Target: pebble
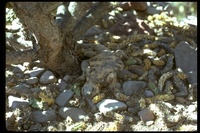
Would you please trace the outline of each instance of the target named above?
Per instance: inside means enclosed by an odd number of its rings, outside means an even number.
[[[86,116],[87,118],[87,115],[84,110],[80,109],[81,108],[69,107],[61,107],[58,112],[60,116],[64,119],[66,119],[68,115],[70,117],[75,121],[78,121],[83,120]]]
[[[146,97],[150,97],[154,96],[154,93],[153,92],[149,90],[145,90],[144,94]]]
[[[139,109],[138,108],[130,107],[132,108],[128,108],[128,111],[134,114],[136,114],[137,113]]]
[[[65,89],[68,85],[68,83],[67,83],[62,79],[58,79],[58,86],[59,90],[61,87],[65,87]]]
[[[39,78],[45,70],[44,68],[37,68],[37,69],[29,71],[30,76],[33,77],[38,77]]]
[[[42,74],[39,80],[40,84],[45,84],[43,85],[48,84],[55,83],[57,80],[53,73],[50,71],[48,70]]]
[[[197,83],[197,50],[196,50],[185,41],[181,41],[176,47],[174,52],[175,56],[176,67],[181,69],[183,72],[187,74],[188,78],[190,84]]]
[[[73,96],[74,92],[70,90],[65,90],[57,96],[55,101],[56,101],[57,104],[61,107],[65,106],[68,102],[71,97]]]
[[[138,114],[141,120],[145,122],[149,121],[153,121],[155,118],[155,117],[152,111],[147,108],[146,108],[142,109],[142,110],[138,112]]]
[[[68,83],[72,81],[73,78],[71,77],[73,76],[67,75],[62,79]]]
[[[22,71],[18,66],[13,69],[13,73],[16,73],[14,74],[18,73],[22,73]]]
[[[40,123],[49,121],[54,120],[58,119],[57,118],[57,116],[55,112],[56,111],[50,110],[43,111],[35,110],[37,111],[33,111],[32,114],[32,120],[35,122],[39,122]]]
[[[104,113],[110,111],[122,111],[127,109],[127,105],[124,103],[114,99],[103,99],[101,102],[97,103],[97,108],[98,106],[99,111]]]
[[[25,83],[33,85],[34,84],[38,82],[38,78],[36,77],[31,77],[25,81],[27,82]]]
[[[12,96],[8,96],[8,101],[9,107],[11,107],[13,109],[17,108],[21,108],[29,106],[29,104],[28,100],[26,100],[16,97]]]
[[[125,81],[123,84],[123,91],[125,95],[130,96],[133,94],[136,94],[139,89],[142,89],[146,87],[147,85],[147,83],[143,81]]]
[[[31,94],[31,90],[29,86],[28,85],[24,83],[20,83],[20,84],[15,86],[14,88],[19,94],[23,93],[24,94]]]

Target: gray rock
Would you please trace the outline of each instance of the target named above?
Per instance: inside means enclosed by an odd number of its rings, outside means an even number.
[[[48,70],[42,74],[39,80],[40,84],[44,84],[44,85],[48,84],[55,83],[57,80],[53,73],[50,71]]]
[[[19,64],[19,65],[16,66],[13,70],[14,73],[20,73],[25,71],[26,69],[27,68],[23,66]]]
[[[120,90],[121,88],[121,84],[118,82],[116,82],[116,89]]]
[[[81,108],[69,107],[62,107],[58,110],[60,111],[58,112],[60,116],[64,119],[68,118],[66,117],[69,116],[75,121],[79,121],[84,119],[87,115],[84,110],[80,109]]]
[[[59,79],[58,82],[58,88],[65,87],[67,87],[69,84],[64,81],[63,79]]]
[[[144,94],[146,97],[150,97],[154,96],[154,93],[153,92],[149,90],[145,90]]]
[[[56,114],[53,110],[49,110],[43,111],[35,110],[37,111],[33,111],[32,114],[32,120],[35,122],[39,122],[40,123],[48,121],[55,120],[57,119],[57,115]]]
[[[38,68],[34,70],[32,70],[29,72],[31,77],[38,77],[39,78],[45,70],[44,68]]]
[[[24,77],[24,73],[16,73],[15,75],[19,78],[23,78]]]
[[[70,90],[65,90],[57,96],[56,100],[55,100],[57,104],[61,107],[66,105],[70,98],[73,96],[74,92]]]
[[[147,108],[142,109],[139,113],[138,111],[138,114],[142,121],[147,122],[148,121],[152,121],[156,118],[155,117],[152,111]]]
[[[17,108],[21,108],[29,106],[29,104],[28,100],[24,100],[20,98],[12,96],[8,96],[8,101],[9,107],[11,107],[13,109]]]
[[[97,108],[98,106],[99,111],[104,113],[110,111],[122,111],[127,109],[127,105],[124,103],[114,99],[103,99],[101,102],[97,103]]]
[[[36,77],[31,77],[25,81],[27,82],[25,83],[33,85],[34,84],[38,82],[38,78]]]
[[[27,94],[31,94],[31,92],[30,88],[27,84],[23,83],[19,83],[21,84],[15,86],[14,88],[20,95],[20,93]]]
[[[39,93],[41,90],[42,89],[38,87],[36,88],[31,88],[31,92],[34,93]]]
[[[67,75],[62,79],[68,83],[71,81],[72,81],[73,78],[71,77],[73,76]]]
[[[181,69],[183,72],[187,74],[189,82],[192,84],[195,83],[197,83],[197,51],[191,46],[186,42],[185,41],[181,41],[176,47],[174,52],[175,56],[176,67]]]
[[[14,74],[18,73],[22,73],[22,71],[19,67],[15,67],[13,70],[13,73],[16,73]]]
[[[143,81],[125,81],[123,84],[123,91],[125,95],[130,96],[133,94],[136,94],[139,89],[142,89],[146,87],[147,85],[147,83]]]

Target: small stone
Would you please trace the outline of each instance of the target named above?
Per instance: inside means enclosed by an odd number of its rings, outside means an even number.
[[[74,92],[70,90],[64,90],[63,92],[58,95],[56,99],[56,103],[61,107],[66,105],[71,97],[73,96]]]
[[[131,107],[133,108],[128,108],[128,111],[134,114],[136,114],[137,113],[139,109],[137,108],[135,108]]]
[[[66,119],[68,115],[70,117],[75,121],[85,120],[84,119],[86,116],[87,118],[87,115],[84,110],[80,109],[81,108],[69,107],[61,107],[58,112],[60,116],[64,119]]]
[[[31,94],[31,92],[30,88],[27,84],[23,83],[19,83],[21,84],[15,86],[14,88],[20,95],[20,93],[27,94]]]
[[[19,108],[23,108],[29,106],[29,104],[28,100],[24,100],[20,98],[12,96],[8,96],[8,101],[9,107],[13,108],[11,109]]]
[[[68,86],[68,82],[67,84],[63,79],[58,79],[58,86],[59,88],[64,87],[66,88]]]
[[[20,73],[25,71],[26,69],[27,68],[23,66],[19,64],[18,66],[17,64],[13,71],[15,73]]]
[[[155,117],[152,111],[147,108],[142,109],[139,113],[138,111],[138,114],[141,120],[145,122],[149,121],[153,121],[155,118]]]
[[[118,101],[114,99],[103,99],[102,101],[97,104],[97,106],[99,110],[99,111],[104,113],[110,111],[122,111],[127,109],[127,105],[125,103]]]
[[[73,76],[67,75],[62,79],[68,83],[72,81],[73,78],[71,77]]]
[[[44,68],[37,68],[37,69],[29,71],[31,77],[38,77],[39,78],[45,70]]]
[[[147,85],[147,83],[143,81],[125,81],[123,84],[123,90],[125,95],[130,96],[137,93],[138,90],[141,89],[145,88]]]
[[[25,81],[27,82],[25,83],[33,85],[34,84],[38,82],[38,78],[36,77],[31,77]]]
[[[49,121],[54,120],[58,119],[57,118],[57,117],[56,113],[52,110],[42,111],[35,110],[37,111],[33,111],[32,114],[32,120],[35,122],[39,122],[40,123]]]
[[[42,74],[39,80],[40,83],[45,85],[48,84],[55,83],[57,80],[53,73],[50,71],[48,70]]]
[[[145,90],[144,94],[146,97],[150,97],[154,96],[154,93],[153,92],[149,90]]]

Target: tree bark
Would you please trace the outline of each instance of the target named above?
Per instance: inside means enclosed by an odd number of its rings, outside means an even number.
[[[60,76],[63,76],[67,74],[72,74],[72,75],[76,74],[80,75],[81,73],[80,63],[79,59],[75,50],[76,42],[79,37],[99,19],[106,13],[109,11],[109,4],[104,2],[97,4],[96,3],[97,7],[93,8],[89,13],[84,16],[80,9],[87,9],[83,6],[87,3],[82,2],[81,4],[76,3],[79,6],[75,6],[72,15],[75,15],[68,18],[65,23],[64,27],[58,27],[54,22],[54,16],[50,14],[57,8],[60,3],[61,2],[12,2],[13,8],[17,16],[22,22],[22,24],[26,25],[29,30],[33,33],[37,41],[36,46],[35,52],[28,55],[35,55],[32,57],[38,57],[40,61],[44,64],[44,66]],[[91,17],[87,17],[90,13],[95,16]],[[103,9],[97,9],[101,7]],[[26,51],[23,52],[26,53]],[[9,55],[9,53],[6,54]],[[31,59],[26,59],[29,60]]]

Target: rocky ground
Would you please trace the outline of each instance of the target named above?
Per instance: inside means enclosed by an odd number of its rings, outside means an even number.
[[[179,14],[172,14],[170,10],[177,11],[177,6],[169,5],[169,3],[158,2],[156,3],[151,2],[146,11],[138,11],[127,9],[126,11],[119,8],[114,9],[108,14],[98,21],[97,25],[92,26],[77,43],[82,44],[92,43],[104,45],[115,53],[123,53],[122,61],[125,66],[123,70],[117,73],[117,80],[116,87],[126,99],[115,98],[112,94],[99,94],[94,101],[98,111],[92,111],[79,92],[84,83],[78,82],[72,84],[77,77],[70,75],[60,78],[56,77],[50,70],[46,70],[39,61],[31,62],[33,63],[25,62],[21,64],[6,65],[6,84],[5,88],[6,104],[5,121],[7,130],[12,131],[197,131],[197,31],[195,19],[190,17],[186,13],[184,21],[177,21],[175,17]],[[13,50],[28,49],[32,48],[32,42],[29,38],[29,34],[22,26],[20,22],[15,16],[11,9],[6,9],[6,39],[7,43],[6,50]],[[189,4],[182,4],[191,15],[195,15],[195,11],[190,11],[188,6],[193,6]],[[102,92],[107,89],[103,87]],[[12,47],[13,43],[15,47]]]

